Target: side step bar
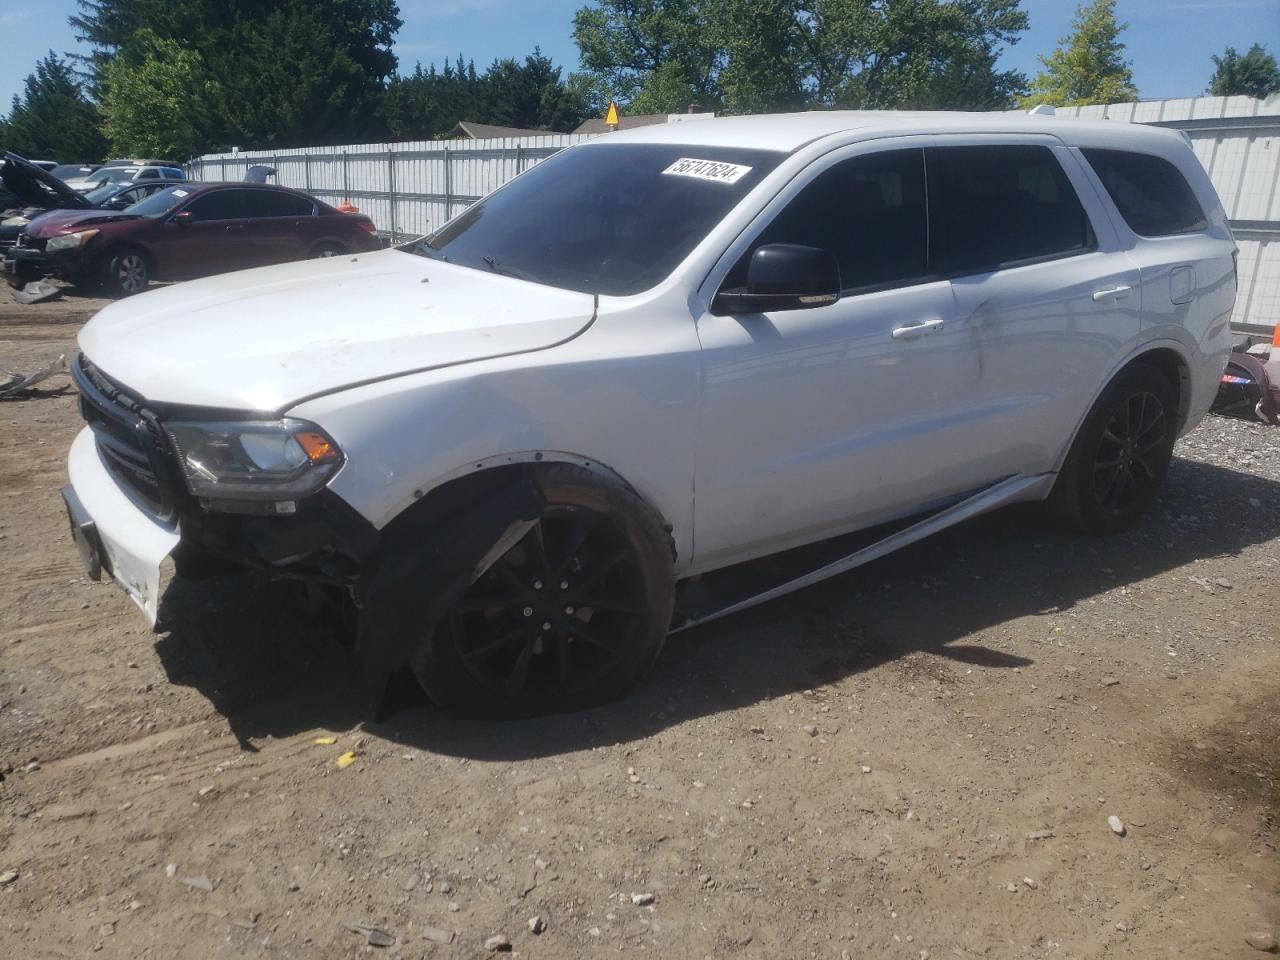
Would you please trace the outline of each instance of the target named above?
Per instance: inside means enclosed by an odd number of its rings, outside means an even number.
[[[997,508],[1020,500],[1037,499],[1041,493],[1036,488],[1047,488],[1055,478],[1053,474],[1028,476],[1014,476],[1000,482],[846,556],[764,591],[681,623],[669,632],[674,634],[750,608],[815,584],[863,565],[964,521]]]

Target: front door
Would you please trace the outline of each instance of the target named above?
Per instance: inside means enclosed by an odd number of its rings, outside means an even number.
[[[229,187],[202,192],[170,214],[163,227],[163,239],[156,247],[157,273],[164,279],[178,279],[206,276],[241,269],[253,263],[252,243],[247,234],[242,188]],[[185,221],[176,216],[184,212],[190,215]]]
[[[812,309],[723,316],[706,313],[697,323],[703,350],[703,392],[695,484],[695,567],[709,569],[876,522],[997,479],[1001,467],[990,456],[998,441],[988,436],[975,402],[980,372],[970,337],[955,327],[952,285],[931,268],[923,141],[896,148],[834,154],[770,205],[721,286],[744,284],[749,254],[762,243],[787,242],[831,249],[840,264],[843,294],[836,304]]]

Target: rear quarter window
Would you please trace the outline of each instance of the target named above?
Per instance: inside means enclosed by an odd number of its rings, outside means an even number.
[[[1182,174],[1172,162],[1153,155],[1109,149],[1084,148],[1081,152],[1099,178],[1127,225],[1137,234],[1147,237],[1158,237],[1201,231],[1207,226],[1207,218],[1192,189]]]

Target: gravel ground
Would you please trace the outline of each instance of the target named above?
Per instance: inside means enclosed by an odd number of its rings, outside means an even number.
[[[1277,807],[1280,772],[1280,602],[1280,430],[1212,416],[1181,443],[1158,509],[1138,530],[1109,540],[1077,541],[1044,524],[1034,508],[1007,509],[802,593],[672,639],[655,673],[626,701],[603,710],[527,723],[477,724],[450,719],[419,701],[381,725],[364,721],[353,661],[287,587],[235,578],[173,586],[164,604],[166,631],[154,635],[122,593],[84,579],[56,496],[78,415],[67,392],[0,405],[0,802],[0,957],[249,957],[486,957],[501,936],[522,957],[938,958],[1259,957],[1280,926]],[[24,309],[0,299],[0,368],[31,368],[65,350],[99,302],[74,298]]]

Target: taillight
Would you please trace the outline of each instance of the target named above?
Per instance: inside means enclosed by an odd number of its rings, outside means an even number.
[[[375,224],[370,221],[364,221],[359,223],[359,227],[366,232],[370,234],[375,234],[377,231]]]

